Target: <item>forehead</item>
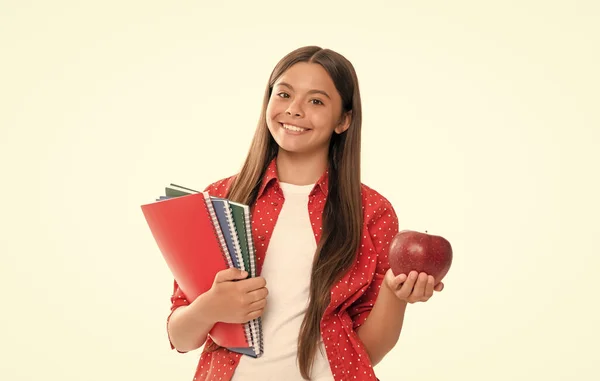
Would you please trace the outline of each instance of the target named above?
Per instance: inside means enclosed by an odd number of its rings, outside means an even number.
[[[333,81],[327,72],[320,64],[301,62],[293,65],[281,75],[275,83],[275,87],[282,82],[290,84],[296,92],[315,90],[322,90],[327,92],[331,96],[337,95],[337,91],[333,82]]]

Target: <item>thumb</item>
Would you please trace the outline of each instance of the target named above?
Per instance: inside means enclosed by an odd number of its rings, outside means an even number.
[[[219,283],[222,282],[244,279],[248,276],[248,272],[232,267],[218,272],[215,277],[215,282]]]

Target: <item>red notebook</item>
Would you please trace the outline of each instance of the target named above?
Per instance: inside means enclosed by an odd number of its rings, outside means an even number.
[[[211,288],[217,272],[232,267],[215,226],[216,217],[210,202],[210,196],[206,191],[194,194],[161,200],[153,203],[142,205],[141,208],[153,236],[167,264],[179,286],[190,302]],[[219,323],[215,324],[209,334],[215,343],[223,347],[232,348],[246,348],[252,346],[247,340],[243,324]]]

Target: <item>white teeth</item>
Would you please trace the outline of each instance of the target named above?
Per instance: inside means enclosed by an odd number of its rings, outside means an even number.
[[[284,128],[291,131],[300,132],[306,131],[306,129],[297,127],[292,125],[286,124],[282,124],[283,128]]]

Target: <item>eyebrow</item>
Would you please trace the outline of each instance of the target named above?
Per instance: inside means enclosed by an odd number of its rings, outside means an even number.
[[[325,92],[326,91],[316,89],[313,89],[307,92],[310,94],[312,94],[314,93],[323,95],[330,99],[332,98]],[[279,82],[278,85],[287,87],[293,91],[294,90],[292,86],[288,83],[284,82]]]

